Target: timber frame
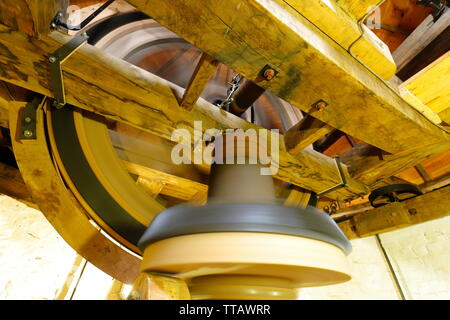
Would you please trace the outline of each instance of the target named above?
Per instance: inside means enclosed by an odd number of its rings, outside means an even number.
[[[366,195],[374,188],[393,181],[394,175],[450,150],[450,138],[448,123],[431,120],[410,101],[403,98],[398,89],[375,72],[379,66],[367,66],[355,51],[371,45],[368,39],[355,46],[324,32],[323,21],[311,21],[312,14],[295,1],[271,0],[189,1],[127,0],[132,5],[203,51],[202,58],[186,90],[87,44],[78,49],[62,66],[67,103],[170,141],[173,129],[182,128],[194,133],[194,121],[201,120],[204,129],[265,129],[217,108],[199,96],[216,69],[219,62],[229,66],[250,80],[308,114],[303,120],[282,135],[277,135],[281,148],[276,179],[291,185],[280,192],[291,205],[305,206],[313,193],[319,193],[340,184],[341,178],[334,159],[309,147],[324,136],[338,133],[362,141],[343,155],[343,172],[347,182],[346,186],[327,195],[327,200],[350,201]],[[89,224],[84,213],[71,217],[90,230],[83,244],[76,239],[76,230],[66,227],[56,217],[64,204],[77,212],[83,211],[57,177],[43,137],[42,116],[36,141],[20,142],[17,137],[19,112],[28,100],[30,93],[54,97],[48,59],[50,54],[68,42],[72,37],[50,29],[50,23],[56,12],[68,4],[62,0],[4,0],[0,5],[0,126],[10,130],[13,148],[20,172],[0,162],[0,190],[28,204],[37,205],[70,244],[112,275],[124,282],[130,282],[137,273],[137,257],[121,249]],[[405,202],[406,215],[391,219],[384,218],[382,214],[397,210],[400,205],[394,204],[353,216],[339,224],[349,238],[361,237],[441,217],[450,214],[449,187],[444,187]],[[141,184],[155,194],[165,192],[184,200],[200,200],[206,197],[207,185],[201,181],[192,180],[130,163],[124,163],[130,172],[139,176]],[[347,1],[339,1],[338,11],[343,13],[333,24],[346,26],[356,38],[362,36],[361,22],[369,5],[377,5],[380,1]],[[58,207],[45,202],[49,190],[55,188],[62,202]],[[277,74],[269,80],[260,76],[265,66],[273,67]],[[8,86],[23,88],[27,94],[19,98]],[[449,111],[444,99],[436,112],[442,115]],[[159,184],[149,183],[156,175],[165,181]],[[444,66],[437,62],[432,67],[437,74]],[[24,182],[28,186],[29,194],[20,189]],[[428,210],[431,203],[435,206],[437,214]],[[319,101],[324,101],[323,107],[317,107]],[[36,164],[29,160],[37,156]],[[448,73],[444,83],[449,84]],[[110,269],[106,264],[116,264]]]

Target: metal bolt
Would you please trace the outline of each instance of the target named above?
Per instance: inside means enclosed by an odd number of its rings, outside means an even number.
[[[64,107],[65,104],[61,103],[56,100],[54,100],[52,104],[53,104],[53,105],[56,109],[60,109]]]
[[[397,214],[398,213],[395,212],[391,213],[391,216],[397,216]]]
[[[57,27],[56,23],[54,22],[52,22],[51,25],[51,29],[56,29]]]
[[[58,60],[57,59],[55,56],[51,56],[50,55],[49,60],[51,63],[54,63]]]
[[[323,100],[321,100],[317,101],[317,102],[313,104],[313,106],[316,110],[321,111],[325,109],[328,105],[328,103],[327,102]]]
[[[263,69],[260,71],[259,75],[265,79],[265,80],[269,81],[273,79],[278,73],[275,69],[268,65],[265,65]]]
[[[273,79],[276,74],[275,70],[269,68],[264,71],[263,76],[266,80],[270,80]]]
[[[30,130],[25,130],[23,133],[24,137],[25,137],[29,138],[33,136],[33,132]]]
[[[33,120],[29,117],[27,117],[24,119],[26,123],[29,123]]]

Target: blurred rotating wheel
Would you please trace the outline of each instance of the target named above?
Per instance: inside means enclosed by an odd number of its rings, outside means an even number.
[[[161,196],[152,196],[137,183],[139,176],[129,170],[125,163],[136,163],[143,166],[196,181],[203,181],[202,173],[192,165],[173,165],[170,160],[171,145],[168,141],[120,123],[116,123],[96,115],[67,106],[59,110],[54,109],[47,113],[47,125],[50,144],[58,169],[67,185],[94,221],[110,236],[129,250],[137,254],[141,254],[137,246],[138,241],[154,217],[168,206],[191,199],[183,196],[175,200],[173,195],[165,194],[163,186]],[[187,86],[202,52],[143,14],[138,12],[130,12],[109,18],[98,23],[89,29],[90,43],[117,57],[125,60],[171,82],[175,85],[183,88]],[[269,93],[264,93],[253,105],[255,123],[267,128],[275,128],[283,132],[295,123],[301,118],[300,111]],[[235,73],[227,67],[220,64],[216,73],[202,94],[203,98],[216,105],[225,99],[229,83]],[[250,108],[242,117],[249,120],[251,116]]]

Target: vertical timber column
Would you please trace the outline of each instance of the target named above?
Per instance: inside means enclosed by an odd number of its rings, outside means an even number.
[[[128,298],[130,300],[190,300],[191,298],[187,284],[184,280],[174,277],[166,276],[148,272],[143,272],[138,277],[135,282]]]

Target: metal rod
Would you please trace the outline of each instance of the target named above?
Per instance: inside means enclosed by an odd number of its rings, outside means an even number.
[[[384,257],[388,265],[390,271],[393,277],[395,284],[396,288],[398,291],[402,300],[406,300],[405,296],[403,292],[399,281],[394,270],[389,258],[381,241],[378,234],[376,234],[375,237],[381,250]]]
[[[94,19],[110,5],[116,0],[108,0],[101,6],[78,25],[69,27],[67,24],[63,22],[58,19],[56,19],[56,25],[60,26],[68,30],[73,31],[77,31],[82,29],[87,25]],[[62,15],[58,15],[59,18]]]

